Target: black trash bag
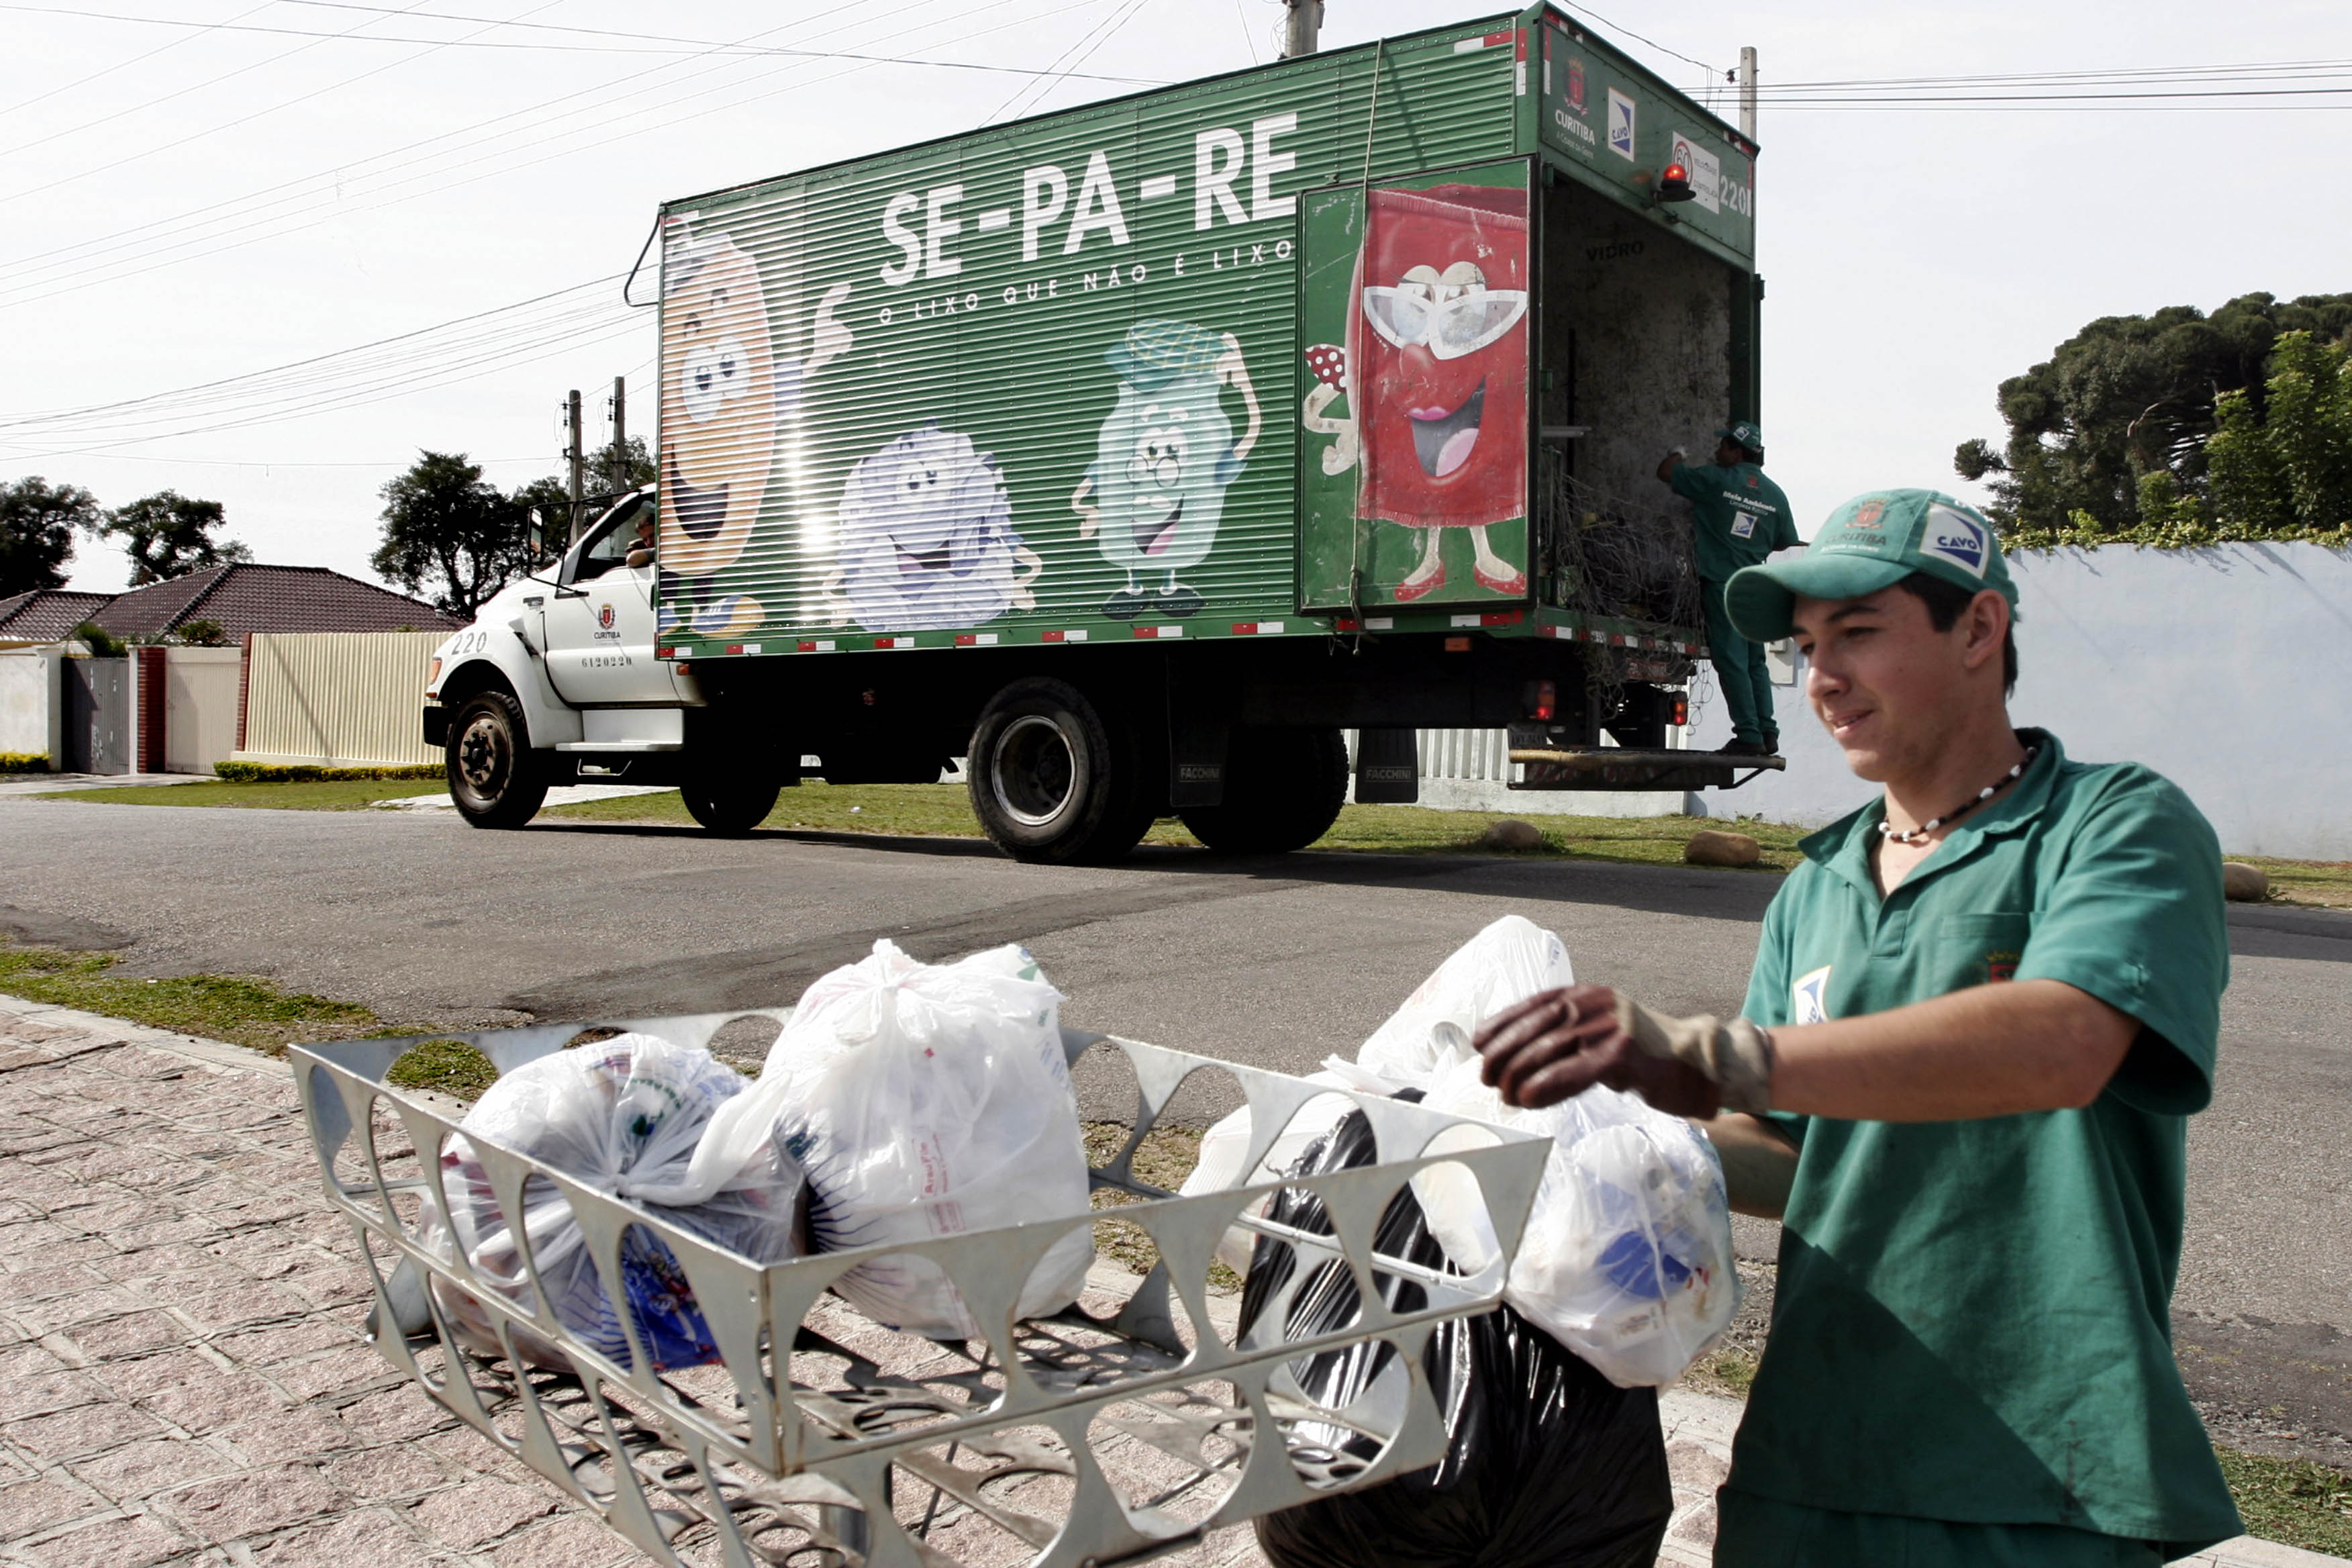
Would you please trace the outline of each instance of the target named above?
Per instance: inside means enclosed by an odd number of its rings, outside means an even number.
[[[1426,1347],[1424,1364],[1450,1436],[1445,1458],[1431,1468],[1257,1519],[1256,1536],[1273,1568],[1651,1568],[1673,1510],[1672,1493],[1654,1388],[1620,1389],[1507,1305],[1486,1314],[1438,1325]],[[1396,1395],[1405,1381],[1393,1349],[1378,1342],[1305,1357],[1298,1380],[1305,1394],[1328,1408],[1344,1409],[1388,1378]],[[1358,1310],[1358,1291],[1344,1263],[1322,1263],[1292,1300],[1286,1335],[1302,1337],[1345,1325]],[[1408,1187],[1393,1199],[1376,1231],[1378,1250],[1441,1270],[1449,1266]],[[1339,1479],[1377,1458],[1378,1444],[1347,1428],[1327,1426],[1293,1432],[1294,1458]],[[1375,1144],[1367,1118],[1354,1111],[1303,1154],[1289,1174],[1312,1175],[1372,1163]],[[1260,1237],[1245,1282],[1240,1323],[1245,1334],[1297,1265],[1289,1245]],[[1278,1194],[1266,1217],[1313,1234],[1332,1232],[1321,1201],[1296,1189]],[[1427,1302],[1420,1285],[1388,1276],[1381,1293],[1399,1310],[1416,1310]]]

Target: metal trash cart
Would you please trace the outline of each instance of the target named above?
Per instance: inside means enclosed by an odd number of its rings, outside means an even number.
[[[1064,1030],[1070,1062],[1100,1048],[1132,1068],[1139,1105],[1125,1144],[1089,1178],[1123,1205],[1092,1215],[756,1265],[525,1155],[467,1139],[504,1213],[521,1214],[525,1184],[551,1184],[572,1206],[610,1300],[619,1303],[623,1234],[638,1226],[675,1255],[719,1347],[718,1364],[656,1372],[626,1310],[627,1361],[603,1355],[550,1311],[535,1285],[520,1300],[483,1282],[458,1248],[420,1238],[428,1204],[453,1235],[441,1165],[458,1121],[384,1079],[412,1046],[451,1039],[477,1047],[502,1074],[585,1037],[636,1030],[697,1047],[744,1018],[781,1027],[789,1010],[762,1010],[310,1045],[289,1049],[331,1204],[351,1220],[374,1281],[372,1342],[425,1393],[661,1564],[1101,1568],[1181,1551],[1214,1529],[1436,1463],[1447,1440],[1422,1361],[1433,1325],[1495,1307],[1544,1167],[1548,1141],[1393,1100],[1116,1037]],[[1181,1198],[1136,1177],[1132,1158],[1184,1080],[1205,1068],[1231,1075],[1253,1110],[1246,1173],[1309,1100],[1335,1093],[1368,1116],[1378,1162],[1346,1171]],[[1377,1222],[1417,1172],[1450,1162],[1468,1171],[1482,1191],[1502,1256],[1475,1277],[1435,1270],[1374,1251]],[[985,1333],[955,1345],[884,1329],[827,1292],[835,1278],[880,1256],[928,1258],[946,1271]],[[1099,1260],[1078,1303],[1051,1317],[1015,1321],[1014,1303],[1032,1267],[1074,1226],[1108,1218],[1139,1230],[1158,1259],[1142,1274]],[[1296,1252],[1286,1279],[1244,1329],[1234,1293],[1210,1287],[1217,1239],[1237,1224]],[[1290,1363],[1354,1345],[1386,1363],[1369,1391],[1345,1410],[1320,1407],[1300,1391]],[[1351,1274],[1362,1309],[1343,1331],[1288,1337],[1289,1304],[1304,1285],[1332,1267]],[[1286,1187],[1314,1194],[1328,1214],[1328,1235],[1278,1225],[1249,1212]]]

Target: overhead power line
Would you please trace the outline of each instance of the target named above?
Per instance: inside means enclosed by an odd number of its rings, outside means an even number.
[[[306,229],[350,212],[382,207],[468,184],[625,139],[649,128],[672,127],[769,96],[777,89],[762,85],[781,74],[803,87],[874,68],[871,61],[834,62],[839,68],[809,79],[807,68],[824,62],[792,58],[728,85],[751,91],[730,98],[706,89],[692,111],[678,112],[679,87],[734,63],[721,63],[614,96],[615,81],[597,84],[339,167],[25,258],[0,269],[0,307],[34,302]],[[950,45],[1028,25],[1077,7],[1085,0],[1067,0],[1042,10],[1015,15],[941,40]],[[666,64],[621,79],[660,78],[679,67]],[[572,121],[584,121],[606,133],[583,140]],[[894,30],[903,30],[905,6],[894,13]],[[551,146],[554,152],[526,157],[535,148]],[[814,36],[846,30],[846,23]],[[396,179],[407,168],[423,172]]]
[[[334,7],[415,19],[485,24],[484,29],[529,28],[629,40],[625,43],[587,44],[493,40],[472,35],[456,38],[415,37],[360,32],[368,23],[338,32],[236,22],[205,23],[184,19],[2,3],[0,10],[192,29],[202,32],[232,32],[300,37],[329,41],[534,52],[736,57],[761,58],[782,57],[851,61],[1024,76],[1097,80],[1127,85],[1164,85],[1166,79],[1105,75],[921,58],[725,43],[661,35],[638,34],[387,7],[337,4]],[[331,0],[273,0],[280,4],[326,5]]]

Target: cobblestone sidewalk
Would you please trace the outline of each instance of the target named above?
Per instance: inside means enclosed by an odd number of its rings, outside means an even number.
[[[584,1518],[559,1512],[555,1493],[416,1394],[365,1342],[359,1329],[368,1292],[345,1223],[325,1211],[288,1073],[262,1058],[195,1041],[183,1056],[121,1042],[139,1031],[6,999],[0,1014],[0,1559],[46,1568],[140,1568],[161,1563],[298,1565],[467,1564],[471,1568],[598,1568],[643,1559]]]
[[[0,996],[0,1561],[30,1568],[144,1568],[160,1563],[320,1568],[426,1564],[446,1568],[622,1568],[646,1560],[417,1393],[366,1344],[360,1327],[369,1292],[346,1223],[325,1208],[288,1069],[253,1052]],[[1714,1490],[1726,1470],[1737,1403],[1676,1390],[1661,1399],[1677,1505],[1660,1567],[1703,1565],[1712,1558]],[[2318,1568],[2342,1561],[2242,1539],[2195,1560],[2210,1568]],[[1224,1531],[1183,1555],[1200,1568],[1264,1568],[1249,1531]]]

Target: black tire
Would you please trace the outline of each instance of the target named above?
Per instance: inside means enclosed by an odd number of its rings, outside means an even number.
[[[1328,833],[1344,803],[1349,778],[1344,741],[1337,729],[1274,729],[1236,727],[1231,731],[1223,804],[1181,812],[1185,826],[1213,850],[1233,854],[1278,854],[1302,849]]]
[[[1010,684],[991,700],[977,723],[967,760],[967,786],[976,815],[990,839],[1016,860],[1051,864],[1101,863],[1119,858],[1133,847],[1153,820],[1137,740],[1121,720],[1107,720],[1086,696],[1061,680],[1031,677]]]
[[[777,780],[753,773],[691,773],[680,785],[681,797],[690,816],[702,827],[717,836],[734,837],[748,835],[772,812],[782,786]]]
[[[518,828],[528,823],[541,807],[550,784],[545,761],[530,748],[527,725],[518,700],[502,690],[489,689],[465,700],[451,718],[446,749],[446,770],[453,802],[467,824],[478,828]]]

